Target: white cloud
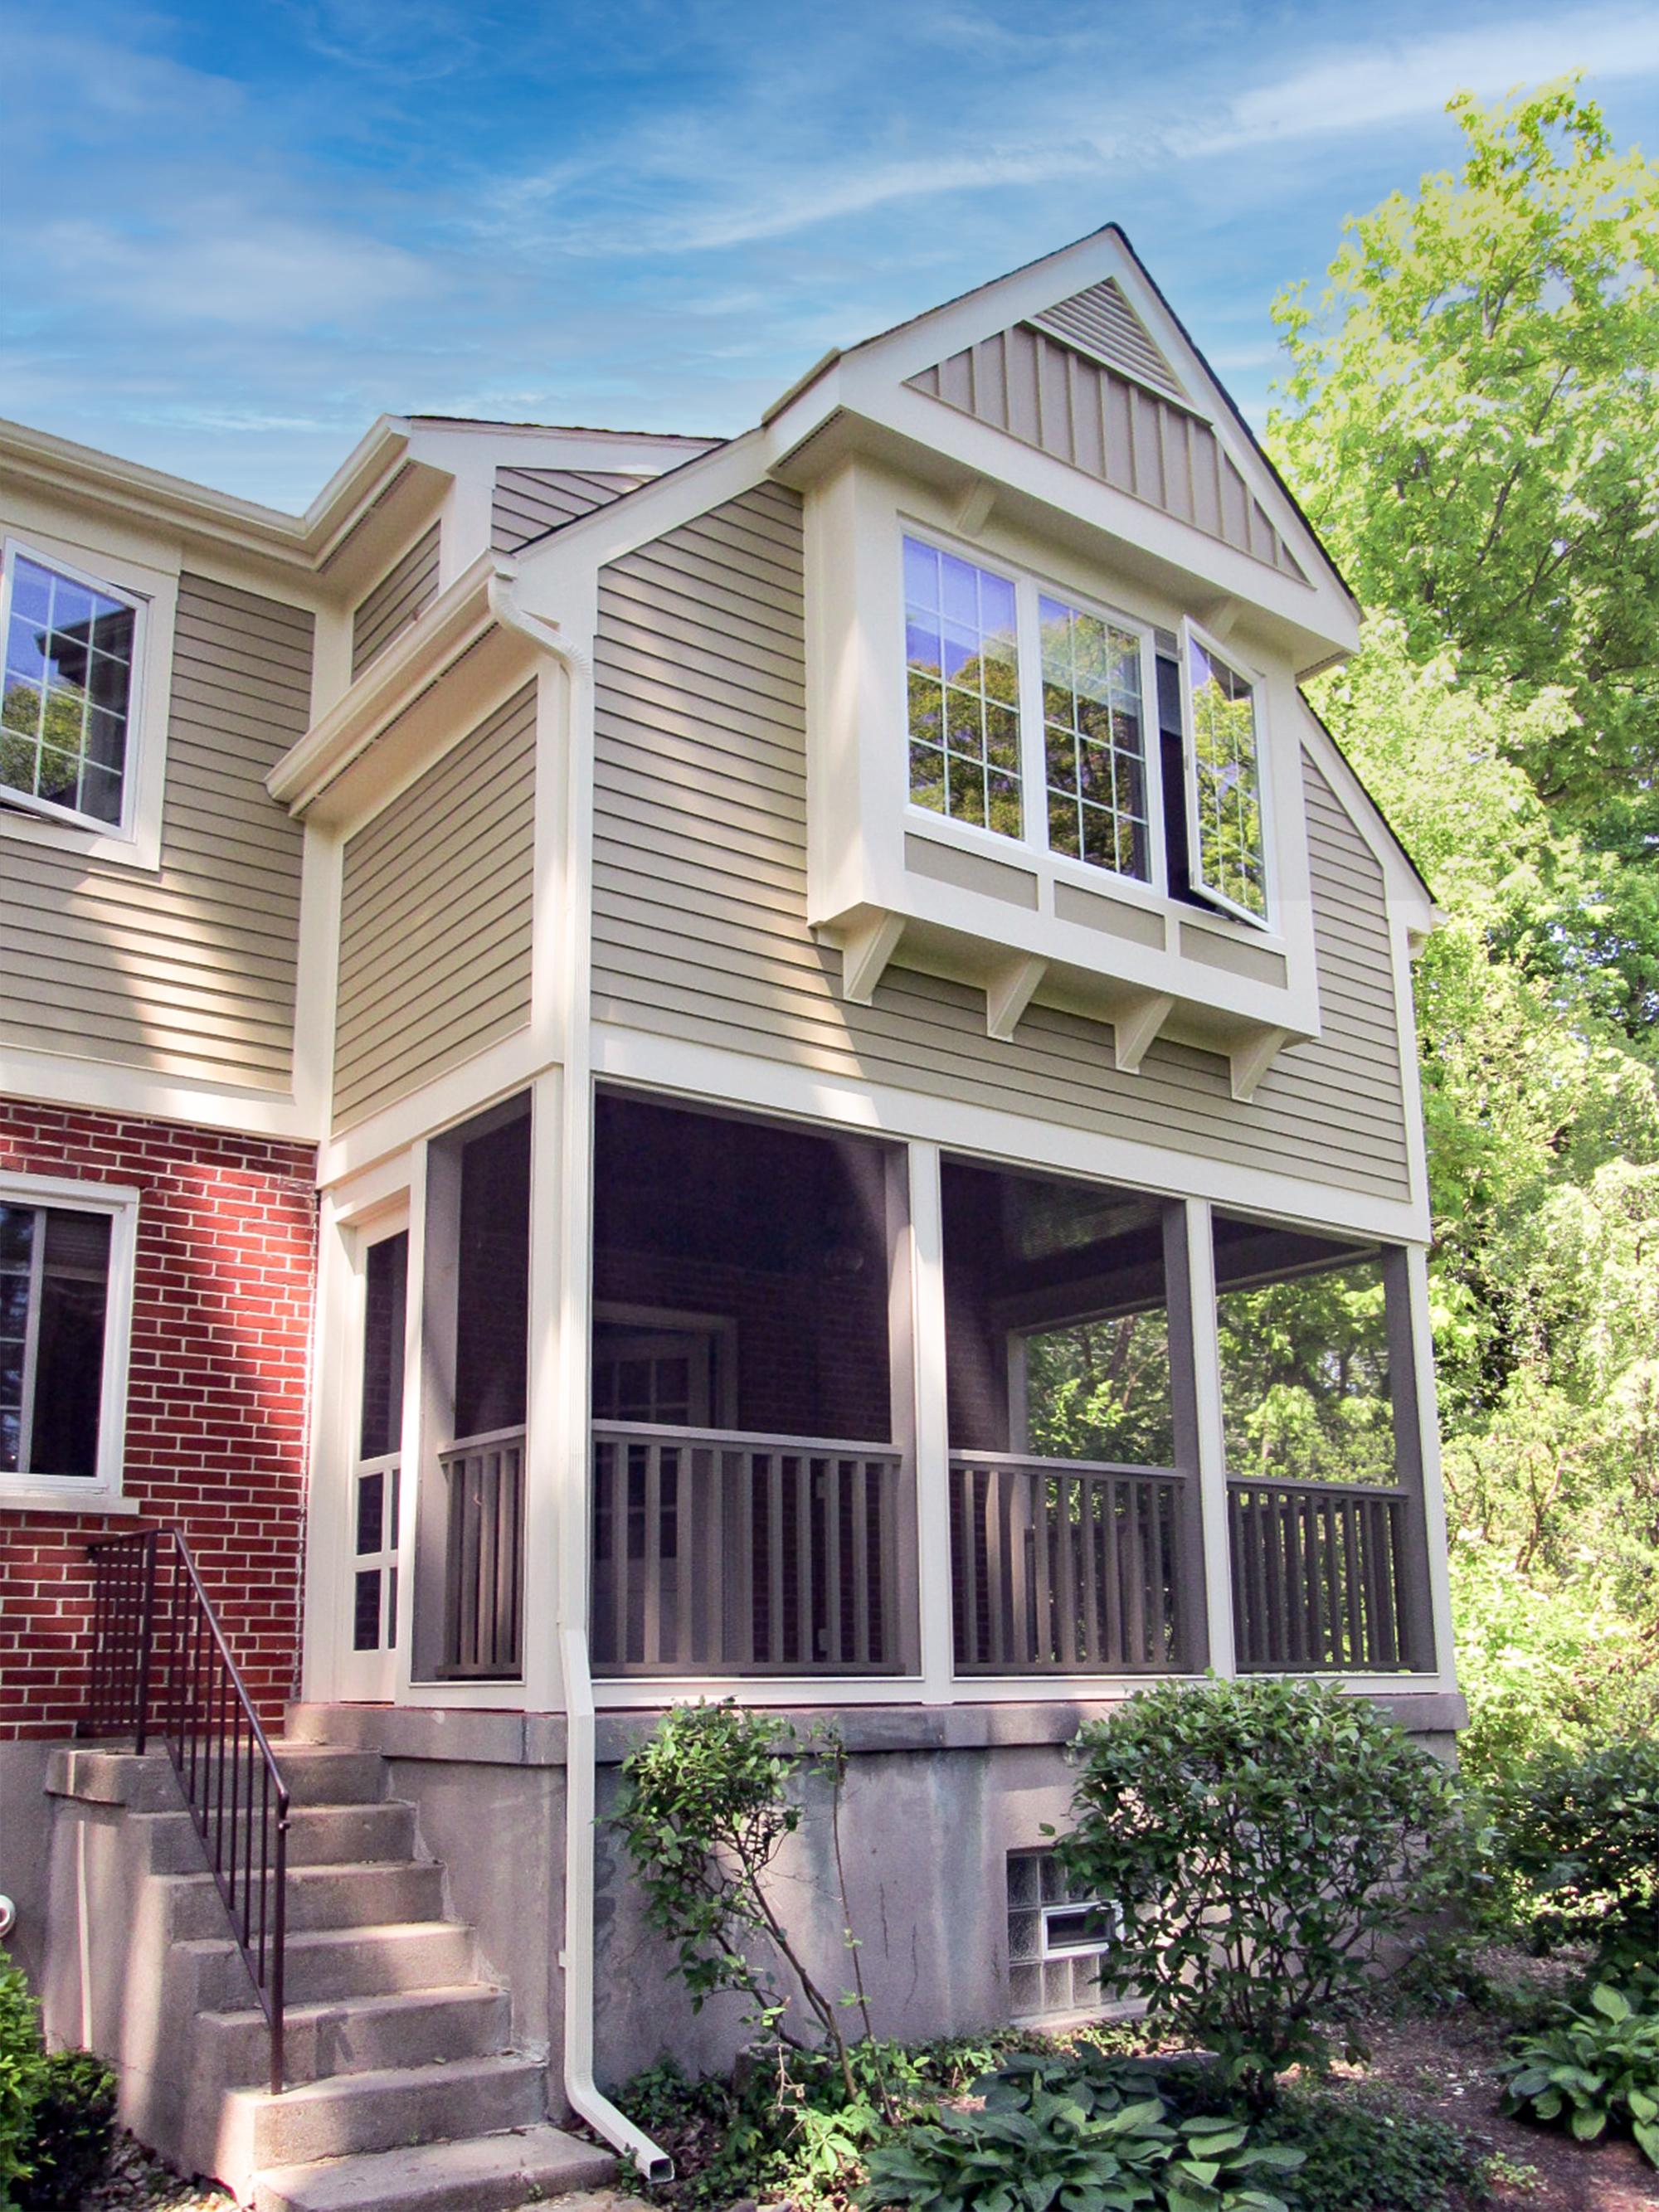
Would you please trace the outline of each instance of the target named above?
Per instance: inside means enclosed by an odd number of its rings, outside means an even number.
[[[1407,44],[1358,46],[1234,97],[1219,132],[1187,136],[1184,151],[1206,154],[1232,152],[1266,140],[1372,129],[1433,113],[1458,89],[1468,88],[1486,99],[1575,70],[1612,81],[1659,74],[1659,11],[1561,13],[1470,32],[1444,33]]]

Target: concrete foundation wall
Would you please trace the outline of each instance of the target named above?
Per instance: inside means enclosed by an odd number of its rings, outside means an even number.
[[[10,1897],[17,1911],[17,1923],[4,1945],[10,1956],[38,1986],[46,1970],[52,1815],[45,1785],[52,1745],[44,1741],[0,1741],[0,1893]]]

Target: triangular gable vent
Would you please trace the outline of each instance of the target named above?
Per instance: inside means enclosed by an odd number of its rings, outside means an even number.
[[[1108,278],[1036,314],[1033,321],[1055,336],[1170,398],[1190,404],[1179,382],[1115,279]]]

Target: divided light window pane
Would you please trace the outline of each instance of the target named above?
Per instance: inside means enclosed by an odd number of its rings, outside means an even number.
[[[0,1201],[0,1474],[95,1478],[107,1300],[111,1223],[108,1215]]]
[[[9,594],[0,703],[0,787],[111,825],[121,822],[131,698],[137,611],[131,605],[14,551],[8,561]]]
[[[1105,620],[1044,595],[1039,598],[1048,836],[1050,848],[1142,881],[1152,878],[1139,639]]]
[[[1253,685],[1195,637],[1188,637],[1192,723],[1190,768],[1196,832],[1195,879],[1199,886],[1245,916],[1266,921],[1267,902],[1256,704]]]
[[[1015,837],[1022,836],[1015,594],[1012,581],[907,537],[904,546],[911,799],[939,813]]]

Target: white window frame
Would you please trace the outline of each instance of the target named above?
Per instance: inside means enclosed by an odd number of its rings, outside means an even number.
[[[111,1224],[97,1466],[93,1478],[0,1471],[0,1513],[11,1510],[82,1510],[95,1513],[138,1510],[124,1498],[125,1439],[140,1193],[132,1187],[78,1180],[0,1172],[0,1200],[21,1206],[84,1212],[105,1216]]]
[[[1123,1923],[1121,1908],[1115,1903],[1096,1897],[1045,1905],[1040,1907],[1038,1961],[1043,1962],[1103,1956],[1122,1939]],[[1054,1920],[1081,1912],[1106,1914],[1111,1932],[1100,1938],[1070,1943],[1051,1940],[1051,1926]]]
[[[24,793],[0,787],[0,835],[154,871],[159,865],[177,577],[101,548],[67,541],[49,532],[26,528],[7,530],[0,539],[0,644],[9,623],[15,562],[19,556],[131,606],[136,615],[120,823],[110,823]]]
[[[1182,711],[1184,795],[1188,838],[1188,872],[1193,890],[1231,919],[1261,933],[1276,933],[1276,872],[1273,835],[1273,797],[1265,702],[1267,684],[1262,674],[1188,617],[1182,617],[1178,635]],[[1258,812],[1261,826],[1261,856],[1265,912],[1259,915],[1209,883],[1203,873],[1201,829],[1198,805],[1195,715],[1192,682],[1191,648],[1194,643],[1252,687]]]
[[[911,796],[908,681],[902,687],[906,820],[921,832],[957,839],[991,857],[1006,860],[1012,852],[1039,854],[1066,879],[1135,898],[1167,899],[1168,884],[1164,790],[1158,748],[1155,630],[1153,623],[1069,584],[987,553],[981,547],[953,540],[949,532],[900,514],[900,589],[896,611],[899,664],[902,678],[908,669],[902,544],[907,538],[969,563],[1012,585],[1015,592],[1022,834],[1018,837],[925,807]],[[1146,878],[1131,875],[1056,848],[1049,842],[1045,730],[1042,701],[1040,599],[1045,596],[1133,635],[1139,646],[1143,774],[1146,779],[1150,874]]]

